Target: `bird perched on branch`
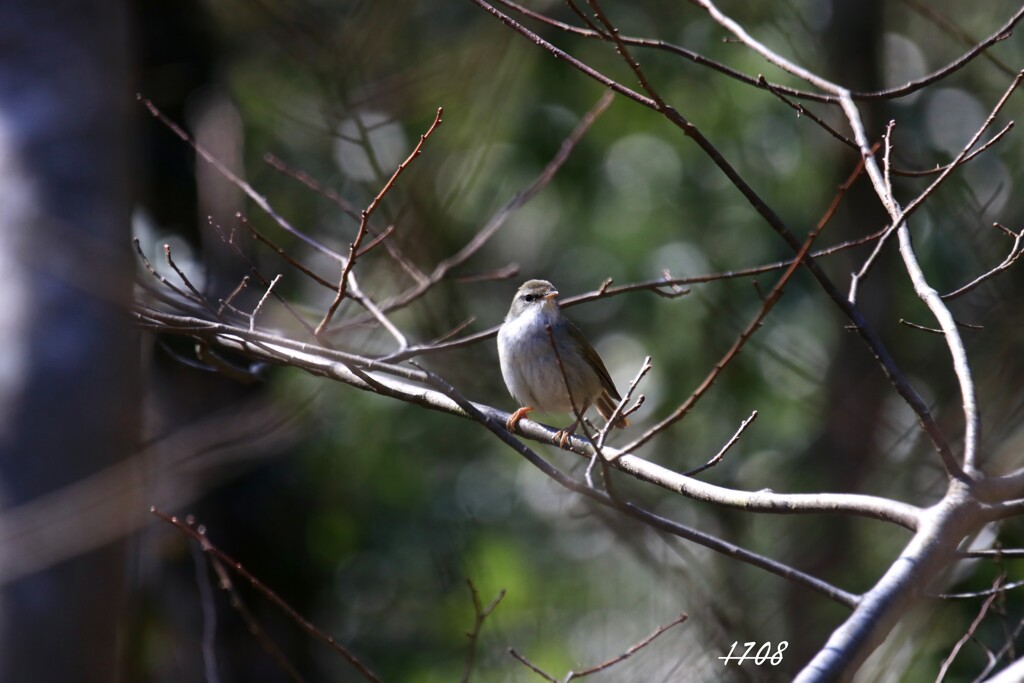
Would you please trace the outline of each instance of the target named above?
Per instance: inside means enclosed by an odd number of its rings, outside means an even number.
[[[502,375],[509,391],[521,407],[507,419],[506,428],[512,432],[526,414],[534,410],[545,412],[573,412],[577,417],[570,426],[559,432],[562,447],[578,426],[583,415],[592,404],[606,420],[610,418],[621,399],[601,358],[576,326],[562,312],[557,302],[558,292],[550,282],[543,280],[528,280],[518,289],[498,334],[498,349]],[[629,422],[625,417],[616,419],[615,427],[627,427]]]

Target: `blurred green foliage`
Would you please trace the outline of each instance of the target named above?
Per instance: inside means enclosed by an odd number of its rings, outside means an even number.
[[[511,646],[553,675],[606,660],[685,610],[691,619],[597,680],[783,680],[847,613],[803,588],[603,512],[556,486],[474,424],[287,371],[273,371],[269,391],[285,410],[317,396],[305,413],[303,444],[209,494],[203,505],[211,533],[311,620],[361,656],[385,681],[459,681],[466,660],[474,612],[465,580],[473,579],[485,604],[507,590],[477,641],[476,682],[530,680],[533,675],[505,653]],[[358,224],[321,196],[263,161],[268,152],[335,191],[358,209],[366,206],[443,105],[445,122],[384,201],[375,225],[395,225],[394,243],[425,272],[463,246],[506,201],[536,178],[603,89],[467,2],[235,1],[179,6],[154,0],[137,4],[153,24],[190,14],[189,34],[207,36],[204,69],[172,68],[193,59],[184,35],[173,57],[150,56],[138,87],[162,107],[192,122],[213,94],[237,108],[244,145],[244,176],[292,224],[336,249],[345,250]],[[485,249],[453,275],[470,275],[516,263],[520,273],[510,280],[465,284],[450,279],[394,317],[414,342],[431,340],[473,315],[472,331],[500,323],[518,281],[538,275],[553,280],[565,295],[595,289],[609,276],[620,282],[732,270],[786,259],[791,252],[693,142],[651,111],[617,97],[543,192],[514,215]],[[760,417],[723,463],[702,476],[726,487],[783,491],[854,490],[928,504],[945,490],[938,459],[859,341],[810,277],[800,272],[757,335],[691,414],[641,454],[674,470],[693,468],[711,457],[754,409]],[[811,230],[856,162],[856,154],[773,96],[662,51],[634,50],[660,94],[698,127],[798,236]],[[624,386],[648,354],[655,360],[637,430],[664,416],[691,393],[762,304],[758,290],[746,277],[697,286],[679,300],[636,293],[570,309]],[[795,1],[727,8],[751,33],[797,61],[830,77],[859,59],[870,79],[853,87],[871,89],[896,84],[916,64],[933,71],[967,49],[909,3]],[[873,585],[909,536],[875,521],[747,515],[710,507],[615,478],[623,492],[658,512],[860,592]],[[925,268],[938,290],[954,288],[1002,259],[1009,246],[990,223],[1021,227],[1020,138],[1012,135],[947,183],[916,216],[914,234]],[[893,162],[902,168],[930,168],[950,160],[946,137],[967,141],[952,112],[988,111],[1012,79],[994,60],[1017,70],[1024,56],[1020,40],[1009,40],[935,87],[867,108],[873,139],[895,118]],[[1019,465],[1019,453],[1001,449],[1020,426],[1019,295],[1022,277],[1017,270],[954,305],[957,316],[987,329],[966,333],[986,414],[986,452]],[[897,324],[900,319],[931,324],[890,249],[862,288],[861,306],[952,435],[959,434],[958,397],[942,339]],[[671,41],[751,75],[801,86],[733,41],[693,5],[652,1],[602,4],[624,33]],[[866,680],[929,681],[981,604],[975,600],[928,606],[908,618],[867,668]],[[491,343],[423,360],[473,399],[511,409]],[[860,180],[818,242],[822,247],[878,231],[885,222]],[[609,46],[525,21],[534,31],[631,88],[637,80]],[[240,680],[254,665],[266,681],[286,678],[245,634],[217,641],[221,681]],[[282,638],[308,680],[358,680],[349,666],[321,644],[296,632]],[[265,249],[252,247],[254,258],[315,321],[331,298]],[[156,613],[146,619],[149,646],[196,659],[199,622]],[[1005,1],[967,5],[948,1],[929,4],[976,39],[988,34],[1016,8]],[[734,640],[790,641],[782,667],[722,667],[718,659]],[[411,284],[382,248],[357,266],[366,290],[382,298]],[[836,25],[852,4],[879,17],[861,54],[835,54],[834,43],[857,26]],[[249,204],[247,220],[332,280],[338,275]],[[157,240],[179,231],[202,253],[201,216],[155,210]],[[978,633],[997,647],[1022,616],[1013,593]],[[337,345],[380,354],[393,346],[384,331],[362,327],[336,335]],[[950,579],[948,589],[977,590],[990,584],[999,566],[981,560]],[[821,260],[842,290],[868,253],[863,247]],[[189,193],[188,176],[168,175],[169,164],[147,171],[151,196]],[[967,646],[946,680],[970,680],[986,661],[980,648]],[[221,629],[243,631],[224,596],[216,596]],[[274,634],[296,629],[280,613],[258,607]],[[584,463],[542,446],[549,459],[581,476]],[[901,195],[913,197],[930,179],[897,178]],[[563,5],[531,3],[563,21],[577,21]],[[809,102],[806,107],[840,127],[835,110]],[[1005,524],[1003,542],[1021,542],[1019,523]],[[757,277],[761,292],[772,288],[777,272]],[[164,675],[140,664],[140,675],[156,681]],[[1019,112],[1017,95],[1001,121]],[[342,321],[360,313],[346,305]],[[187,577],[191,558],[178,556]]]

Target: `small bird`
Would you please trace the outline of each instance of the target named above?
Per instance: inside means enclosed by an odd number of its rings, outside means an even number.
[[[497,341],[502,375],[509,391],[520,406],[506,421],[506,428],[512,432],[526,414],[534,410],[546,412],[572,412],[574,404],[580,416],[593,404],[607,421],[621,399],[601,358],[576,326],[562,312],[556,300],[558,292],[550,282],[543,280],[529,280],[520,286],[514,297],[508,313],[499,331]],[[579,425],[580,417],[560,433],[561,446]],[[621,416],[616,422],[615,427],[628,427],[629,421]],[[571,388],[571,400],[567,387]]]

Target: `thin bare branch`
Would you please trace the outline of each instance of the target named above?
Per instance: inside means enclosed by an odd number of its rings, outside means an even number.
[[[936,683],[940,683],[944,680],[948,670],[964,645],[972,638],[994,602],[1001,592],[1001,585],[1006,577],[1001,573],[995,580],[991,590],[993,591],[985,602],[984,602],[977,615],[961,638],[952,649],[941,665],[936,679]]]
[[[349,662],[364,678],[375,683],[382,683],[381,679],[344,646],[338,643],[336,639],[322,631],[296,611],[290,604],[248,571],[239,563],[211,543],[207,535],[201,530],[183,522],[176,517],[168,515],[153,507],[151,513],[179,530],[197,542],[205,553],[215,558],[244,579],[256,590],[262,594],[311,636],[323,642]]]
[[[581,671],[573,672],[563,680],[568,681],[574,678],[581,678],[607,669],[627,659],[637,652],[651,644],[657,638],[672,628],[685,622],[688,618],[687,613],[682,613],[672,621],[658,627],[646,637],[628,648],[625,652],[602,663]]]
[[[511,656],[550,683],[559,683],[558,679],[555,678],[541,669],[524,656],[519,653],[513,648],[509,647],[508,651]]]
[[[985,273],[979,276],[970,282],[949,293],[942,295],[942,300],[951,300],[967,293],[971,291],[990,279],[1010,268],[1024,253],[1024,228],[1019,233],[1013,233],[1014,241],[1009,253],[1001,263]]]
[[[138,238],[134,238],[132,242],[135,248],[136,252],[147,271],[160,283],[186,300],[201,305],[205,305],[205,299],[200,295],[181,289],[158,272],[143,252]]]
[[[720,463],[723,459],[725,455],[737,442],[747,428],[758,416],[758,412],[754,410],[749,417],[742,421],[737,430],[716,455],[711,458],[705,464],[682,474],[685,476],[692,477]]]
[[[255,330],[255,321],[263,306],[267,299],[270,295],[274,287],[283,276],[279,273],[270,283],[256,306],[250,316],[249,327],[250,331]]]
[[[205,302],[205,296],[201,293],[197,289],[190,280],[172,258],[170,243],[164,243],[163,248],[166,260],[168,264],[175,272],[197,300]]]
[[[354,206],[333,189],[324,185],[303,171],[289,165],[271,153],[266,153],[263,160],[276,170],[296,180],[323,197],[338,207],[358,224],[361,220],[360,210]],[[384,240],[384,244],[389,254],[415,282],[420,282],[426,279],[426,275],[409,259],[393,241]],[[382,238],[387,231],[377,231],[372,225],[367,229],[375,239]],[[334,289],[334,285],[328,284],[329,288]]]
[[[513,648],[509,648],[509,654],[543,678],[554,683],[564,683],[604,671],[620,663],[651,644],[655,639],[672,628],[686,621],[689,616],[682,612],[677,618],[666,624],[660,626],[645,638],[631,646],[623,653],[597,665],[578,671],[570,670],[560,681],[541,669],[527,658],[519,653]]]
[[[1024,16],[1024,9],[1014,15],[985,39],[971,45],[965,54],[929,74],[896,87],[875,91],[856,91],[850,93],[855,100],[880,100],[897,99],[918,91],[953,74],[966,66],[978,57],[986,54],[990,47],[1008,38],[1016,25]],[[760,77],[751,76],[680,46],[661,40],[624,36],[619,39],[628,45],[665,51],[684,58],[699,65],[711,68],[729,77],[752,86],[797,98],[834,104],[838,104],[838,98],[830,92],[819,92],[807,91],[765,81]],[[587,38],[605,40],[610,39],[604,32],[580,28],[553,19],[510,0],[495,0],[496,2],[521,14],[565,32]]]
[[[230,182],[240,189],[258,206],[284,230],[309,246],[323,254],[340,262],[344,261],[342,256],[308,235],[297,229],[275,211],[266,198],[258,193],[245,181],[239,177],[206,149],[200,145],[177,124],[165,115],[148,99],[138,93],[137,98],[149,112],[175,135],[195,150],[206,162],[210,164]]]
[[[471,598],[474,609],[474,622],[472,630],[466,634],[470,641],[463,673],[460,683],[468,683],[475,667],[478,639],[484,623],[506,595],[506,589],[501,589],[495,598],[485,607],[480,599],[479,593],[472,579],[467,579],[466,582],[471,594]]]
[[[711,387],[725,368],[736,358],[756,331],[760,329],[766,317],[781,297],[785,287],[801,264],[808,253],[812,244],[826,224],[823,219],[808,237],[793,263],[785,271],[765,299],[759,309],[745,329],[740,333],[735,341],[708,373],[702,382],[681,405],[669,415],[650,428],[623,448],[624,451],[634,451],[686,416]]]
[[[394,187],[403,171],[420,155],[427,140],[442,123],[443,108],[438,107],[433,123],[421,137],[412,151],[404,161],[400,163],[389,179],[367,207],[361,212],[360,223],[356,236],[349,246],[348,256],[344,259],[335,297],[315,331],[317,338],[321,335],[333,316],[341,302],[345,297],[347,288],[354,285],[350,276],[357,259],[362,242],[368,231],[370,218],[390,190]],[[403,335],[392,332],[402,349],[408,345]]]

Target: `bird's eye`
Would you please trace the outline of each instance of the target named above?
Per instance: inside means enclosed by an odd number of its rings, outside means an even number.
[[[537,296],[533,294],[527,294],[523,297],[525,301],[529,303],[535,301],[537,298]]]

